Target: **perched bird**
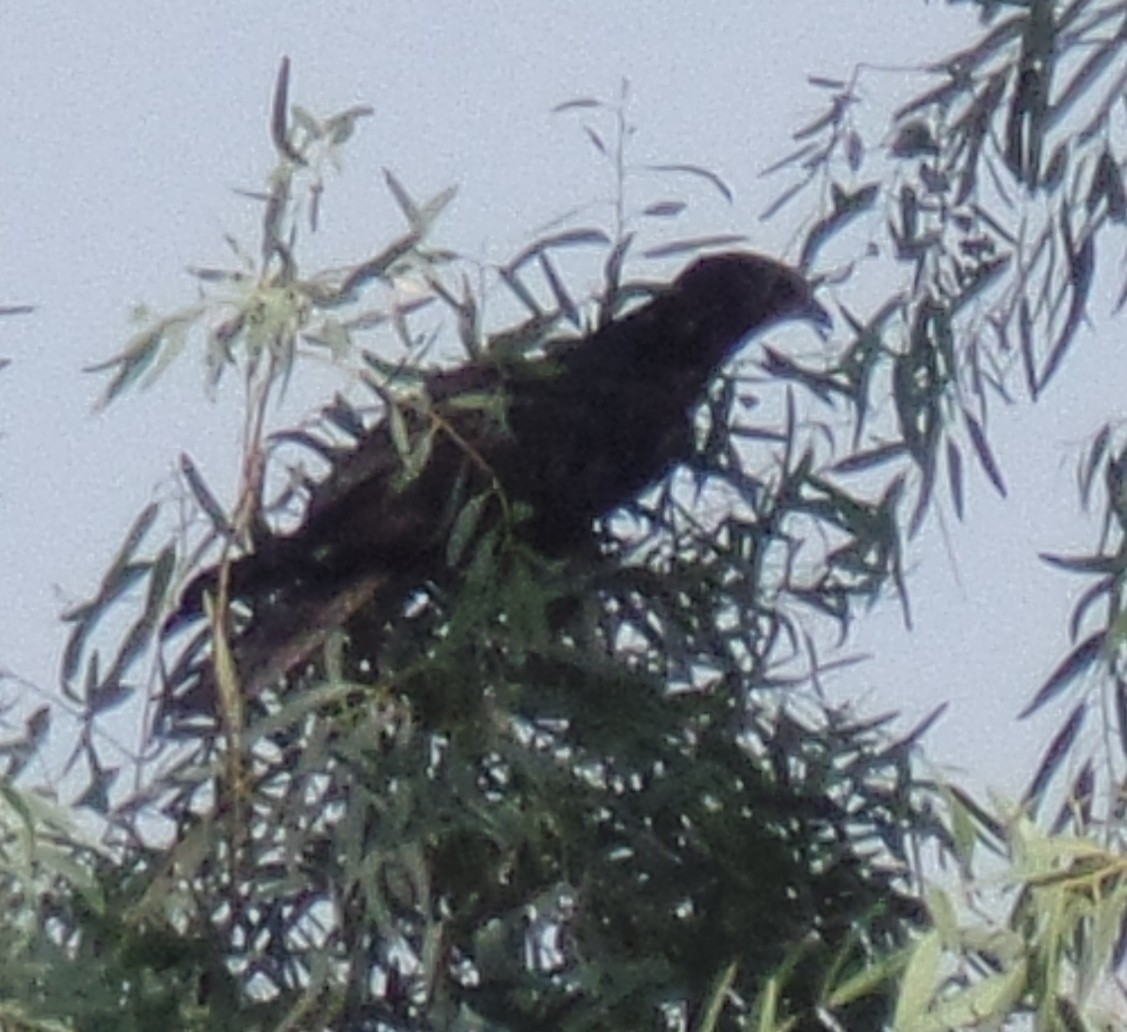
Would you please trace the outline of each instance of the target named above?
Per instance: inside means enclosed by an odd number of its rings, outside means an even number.
[[[542,358],[505,364],[483,360],[428,376],[416,403],[400,408],[395,428],[387,417],[367,431],[311,493],[303,521],[293,533],[274,535],[229,567],[228,595],[252,614],[233,636],[233,652],[244,690],[253,694],[283,676],[375,596],[403,596],[427,581],[450,575],[449,537],[468,505],[474,505],[479,527],[516,513],[513,531],[542,553],[563,557],[589,543],[595,521],[624,504],[692,454],[694,411],[717,370],[748,337],[783,319],[808,319],[824,326],[829,320],[802,274],[774,260],[754,254],[734,252],[699,258],[647,304],[579,339],[549,343]],[[217,570],[203,572],[188,588],[172,621],[177,627],[202,612],[203,595],[218,585]],[[209,674],[206,659],[192,672],[197,703]],[[423,458],[417,469],[406,471],[403,438]]]

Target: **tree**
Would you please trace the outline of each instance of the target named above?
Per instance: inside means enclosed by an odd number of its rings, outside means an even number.
[[[1100,241],[1120,232],[1127,214],[1122,178],[1123,140],[1114,114],[1123,57],[1123,5],[1090,1],[1005,4],[976,2],[984,29],[978,43],[929,66],[937,83],[893,112],[888,153],[871,152],[851,123],[862,69],[851,82],[820,82],[832,95],[825,115],[796,134],[800,148],[778,167],[799,171],[779,206],[815,183],[825,185],[831,208],[809,237],[803,257],[812,258],[867,211],[871,251],[904,270],[903,292],[865,318],[849,315],[857,338],[835,373],[856,405],[855,450],[837,469],[877,471],[915,496],[905,527],[915,533],[945,480],[951,506],[961,518],[967,452],[1003,495],[1005,482],[987,440],[990,412],[1023,392],[1033,401],[1045,394],[1080,335],[1098,277]],[[970,829],[1011,862],[1012,913],[989,929],[961,927],[949,903],[936,898],[931,913],[938,928],[919,945],[903,991],[901,1018],[907,1028],[963,1027],[987,1015],[1032,1012],[1039,1028],[1077,1028],[1094,1019],[1093,992],[1123,960],[1119,789],[1127,724],[1119,666],[1123,525],[1120,483],[1125,454],[1115,421],[1095,431],[1077,470],[1082,504],[1104,508],[1104,531],[1093,555],[1043,555],[1051,565],[1097,579],[1079,601],[1069,629],[1077,644],[1035,694],[1024,716],[1073,691],[1079,697],[1032,777],[1020,813],[990,814],[960,792],[952,799],[955,840],[971,845]],[[786,374],[831,390],[823,369],[790,369]],[[894,418],[881,421],[879,391],[891,391]],[[1045,813],[1049,835],[1029,823]]]
[[[888,742],[874,726],[782,691],[819,660],[793,609],[802,606],[844,625],[850,596],[869,590],[847,548],[800,565],[795,520],[847,537],[886,529],[888,503],[849,499],[815,474],[791,401],[786,431],[746,420],[749,381],[728,379],[709,398],[685,469],[605,520],[603,545],[563,559],[542,553],[507,520],[482,521],[482,489],[457,497],[444,550],[455,577],[430,568],[392,610],[355,609],[345,642],[336,634],[287,676],[245,693],[224,600],[243,591],[227,558],[279,521],[308,485],[292,474],[273,495],[265,453],[319,455],[349,479],[335,441],[365,437],[362,407],[337,398],[314,429],[262,437],[269,399],[286,384],[300,348],[327,344],[364,364],[409,486],[442,454],[404,413],[423,319],[440,305],[453,312],[467,354],[511,363],[553,344],[559,319],[589,320],[555,268],[558,253],[600,248],[605,283],[597,307],[611,314],[653,291],[632,273],[639,248],[632,226],[571,228],[535,242],[497,274],[497,283],[528,310],[525,322],[495,330],[479,325],[480,304],[455,275],[455,257],[430,243],[446,194],[420,204],[390,175],[387,182],[409,225],[405,234],[333,281],[300,270],[300,189],[364,114],[359,108],[322,121],[287,106],[288,68],[282,66],[272,123],[279,160],[265,214],[259,274],[199,272],[228,291],[152,324],[109,364],[108,402],[188,337],[205,341],[217,375],[240,363],[250,384],[244,491],[229,515],[187,459],[184,478],[200,514],[189,539],[144,552],[159,527],[156,507],[139,516],[95,599],[70,615],[75,628],[62,671],[68,693],[87,707],[91,726],[134,688],[138,656],[155,642],[182,580],[216,554],[218,603],[197,641],[166,641],[167,672],[151,688],[155,705],[203,655],[219,697],[150,731],[147,760],[161,765],[128,800],[103,807],[117,854],[97,867],[114,900],[94,916],[68,908],[59,918],[79,941],[126,943],[103,974],[111,986],[157,986],[131,1002],[138,1017],[276,1027],[399,1028],[651,1027],[666,1020],[722,1028],[753,1012],[766,975],[780,971],[770,1008],[808,1027],[824,998],[849,1021],[871,1025],[887,1007],[887,983],[869,986],[870,969],[902,944],[920,909],[903,874],[915,802],[907,757],[913,741]],[[142,583],[146,598],[132,626],[103,662],[96,626]],[[406,307],[371,307],[379,285],[407,273],[429,286],[429,296]],[[95,801],[111,782],[91,733],[79,745]],[[650,246],[654,259],[739,242],[720,236]],[[392,328],[407,354],[369,353],[361,343],[371,327]],[[632,217],[641,226],[667,217],[660,206]],[[48,1008],[41,989],[23,982],[20,995]],[[870,558],[875,570],[896,559],[884,544]],[[606,103],[582,108],[592,115],[624,113]],[[752,469],[736,441],[761,449]],[[548,312],[535,298],[546,285],[556,304]],[[708,508],[691,503],[693,492],[717,498]]]
[[[1112,426],[1096,436],[1079,473],[1087,501],[1104,484],[1109,528],[1097,554],[1051,561],[1099,578],[1073,621],[1078,643],[1030,706],[1107,677],[1110,707],[1078,704],[1031,783],[1024,814],[993,815],[958,787],[919,781],[909,759],[927,724],[899,740],[801,690],[837,664],[829,631],[846,638],[858,605],[894,591],[908,610],[900,555],[940,501],[961,514],[967,455],[1000,492],[1005,483],[989,444],[990,407],[1009,397],[1007,355],[1033,398],[1044,394],[1075,342],[1095,273],[1096,241],[1122,222],[1112,115],[1122,10],[1115,3],[1035,1],[1016,9],[983,2],[981,44],[936,66],[941,84],[895,112],[889,152],[871,151],[851,123],[858,83],[828,83],[828,114],[796,134],[800,149],[778,168],[799,173],[784,202],[817,185],[824,213],[806,236],[799,265],[834,282],[838,348],[815,362],[770,339],[758,353],[759,378],[731,368],[702,406],[695,456],[681,471],[604,523],[604,547],[565,566],[496,527],[449,537],[463,572],[449,583],[421,582],[401,608],[350,628],[351,650],[330,636],[309,666],[249,699],[240,692],[222,603],[189,656],[210,655],[220,698],[207,721],[183,722],[147,744],[161,766],[128,801],[104,802],[111,780],[90,733],[79,743],[115,852],[52,870],[76,889],[49,889],[53,937],[33,920],[3,977],[26,1013],[82,1015],[85,1028],[127,1019],[193,1027],[614,1028],[799,1028],[964,1027],[1031,1013],[1040,1028],[1077,1028],[1092,1016],[1092,988],[1122,953],[1122,877],[1116,851],[1119,754],[1082,757],[1069,783],[1057,785],[1087,720],[1125,713],[1117,671],[1122,453]],[[292,475],[272,494],[262,469],[296,447],[335,460],[337,440],[364,434],[360,405],[336,399],[314,430],[263,436],[268,399],[285,385],[301,346],[325,346],[366,366],[390,421],[431,312],[449,309],[466,349],[535,354],[552,333],[538,294],[580,313],[556,265],[561,254],[602,250],[603,305],[631,299],[637,261],[688,251],[703,241],[648,242],[674,208],[636,202],[615,152],[626,146],[624,98],[565,106],[613,127],[587,126],[616,175],[622,218],[609,231],[582,225],[536,241],[496,275],[529,316],[518,328],[487,328],[452,256],[431,242],[447,194],[420,205],[390,176],[408,231],[335,282],[299,271],[299,194],[364,114],[359,108],[322,121],[289,106],[283,68],[272,121],[279,159],[265,211],[261,267],[252,279],[201,271],[231,292],[156,323],[114,361],[110,399],[192,331],[207,342],[216,374],[238,361],[250,387],[243,498],[229,515],[186,460],[185,481],[204,518],[191,539],[151,550],[158,512],[142,513],[94,600],[77,612],[64,670],[67,691],[88,708],[91,729],[122,696],[139,693],[137,660],[204,555],[226,556],[285,515],[306,487]],[[972,878],[978,842],[1012,859],[1013,912],[973,925],[911,863],[930,844]],[[849,295],[865,248],[903,270],[902,290],[860,315]],[[146,598],[129,631],[101,663],[95,625],[140,583]],[[374,301],[378,284],[409,270],[430,289],[419,301]],[[78,955],[104,988],[41,978]],[[390,327],[403,354],[367,352],[365,331]],[[429,459],[404,437],[404,476]],[[1060,811],[1044,832],[1031,820],[1055,798]],[[1088,133],[1061,121],[1090,104]],[[450,526],[477,527],[470,498]]]

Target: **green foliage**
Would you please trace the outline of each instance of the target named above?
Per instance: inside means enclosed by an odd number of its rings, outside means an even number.
[[[832,211],[808,238],[817,245],[806,257],[836,249],[839,277],[848,284],[859,271],[845,245],[861,232],[868,255],[904,272],[903,291],[866,317],[855,316],[842,298],[843,314],[857,336],[835,371],[779,369],[779,373],[850,399],[857,408],[853,452],[835,466],[839,472],[879,474],[917,503],[906,527],[919,528],[945,472],[951,506],[962,517],[968,454],[999,493],[1005,494],[1005,481],[989,442],[990,410],[1021,392],[1039,399],[1079,339],[1098,279],[1121,270],[1102,270],[1098,258],[1119,251],[1127,222],[1123,168],[1126,142],[1116,114],[1123,74],[1122,4],[1105,0],[1005,4],[977,1],[985,27],[979,41],[922,69],[934,83],[895,110],[883,146],[869,146],[859,125],[864,67],[848,82],[819,78],[815,86],[831,93],[826,112],[794,135],[800,147],[772,170],[795,178],[771,209],[774,214],[815,188]],[[1081,503],[1103,516],[1103,531],[1093,552],[1079,555],[1042,554],[1047,563],[1093,581],[1080,597],[1069,627],[1074,646],[1031,699],[1026,716],[1073,696],[1069,714],[1031,781],[1027,803],[1040,808],[1053,798],[1060,804],[1053,827],[1087,831],[1100,804],[1110,817],[1127,757],[1127,695],[1122,682],[1124,519],[1123,469],[1127,467],[1127,444],[1118,420],[1095,427],[1076,467]],[[871,216],[845,234],[839,218],[859,207],[862,193]],[[1122,309],[1127,289],[1119,289],[1112,311]],[[891,393],[893,410],[880,402]]]
[[[416,395],[423,353],[514,360],[619,314],[656,285],[638,263],[739,240],[728,233],[674,235],[683,201],[635,194],[626,96],[568,102],[614,186],[605,226],[562,222],[485,278],[515,316],[490,326],[462,258],[433,243],[450,190],[421,203],[390,172],[385,179],[408,229],[373,255],[333,275],[301,270],[301,235],[316,228],[324,173],[366,109],[321,119],[288,104],[288,65],[279,77],[271,126],[279,161],[265,196],[260,254],[234,270],[196,270],[204,299],[146,325],[109,364],[108,402],[191,346],[204,348],[213,384],[229,365],[246,377],[248,416],[240,499],[225,507],[185,456],[185,498],[200,516],[172,547],[153,508],[138,518],[93,600],[69,614],[75,628],[63,665],[65,693],[87,713],[79,748],[93,786],[84,801],[106,821],[112,860],[67,839],[33,894],[13,883],[1,999],[23,1027],[112,1027],[377,1028],[897,1029],[996,1028],[1023,1014],[1040,1030],[1098,1027],[1102,991],[1123,953],[1119,786],[1127,753],[1127,690],[1122,683],[1125,442],[1116,424],[1098,430],[1078,469],[1083,502],[1105,505],[1105,531],[1093,555],[1045,557],[1061,569],[1095,579],[1072,620],[1075,645],[1028,707],[1080,693],[1018,809],[998,817],[957,788],[919,781],[910,756],[932,718],[903,740],[819,701],[819,680],[850,659],[834,652],[862,606],[894,594],[909,615],[902,553],[938,504],[963,517],[968,470],[1006,494],[988,432],[997,403],[1042,396],[1077,342],[1106,238],[1127,220],[1115,108],[1122,71],[1121,5],[1104,0],[1018,4],[983,3],[980,42],[926,69],[938,82],[897,110],[874,147],[859,128],[860,81],[814,80],[830,101],[773,172],[796,177],[768,214],[815,190],[800,265],[833,285],[841,323],[833,346],[813,357],[774,339],[760,349],[757,375],[729,369],[702,408],[693,464],[607,522],[597,553],[552,563],[515,542],[501,492],[455,500],[446,555],[461,576],[417,586],[403,607],[354,606],[311,664],[281,670],[261,694],[227,699],[207,720],[149,723],[139,789],[125,796],[94,745],[108,709],[147,692],[153,709],[191,661],[224,653],[221,621],[178,647],[157,633],[186,575],[281,526],[310,491],[304,478],[265,476],[295,454],[335,463],[377,410],[392,426],[405,479],[430,460],[430,436]],[[326,406],[317,425],[266,437],[267,407],[312,350],[362,374],[370,394]],[[593,299],[575,298],[557,264],[562,255],[599,263],[603,284]],[[930,846],[959,872],[962,894],[919,884],[918,855]],[[899,279],[887,298],[861,310],[862,254]],[[672,162],[648,171],[701,181],[730,201],[727,184],[701,167]],[[31,726],[7,752],[14,775],[43,736]],[[106,627],[132,596],[142,607],[118,639]],[[1060,809],[1045,832],[1032,822],[1055,792]],[[504,420],[495,399],[479,398],[482,418]],[[143,675],[155,651],[162,677]]]
[[[719,500],[705,512],[688,507],[685,487],[667,484],[609,522],[603,550],[565,562],[544,560],[508,534],[520,511],[492,519],[501,492],[459,499],[445,555],[463,573],[446,584],[419,584],[403,609],[359,604],[311,665],[286,669],[260,693],[241,698],[235,671],[220,672],[221,707],[201,722],[171,716],[152,727],[147,756],[161,765],[130,798],[101,804],[130,887],[112,911],[126,971],[137,957],[130,944],[185,940],[176,973],[202,1010],[229,1005],[228,984],[241,986],[239,1020],[245,1027],[304,1027],[313,1013],[325,1027],[653,1028],[672,1020],[715,1029],[766,1020],[765,979],[773,1023],[805,1028],[820,1005],[864,1026],[879,1023],[888,1006],[888,978],[870,976],[920,916],[907,877],[910,829],[925,824],[926,803],[909,773],[913,739],[890,743],[881,722],[860,723],[798,688],[821,665],[802,610],[845,629],[854,598],[871,599],[900,574],[892,494],[868,500],[827,477],[798,418],[794,389],[780,394],[786,429],[745,419],[748,383],[733,377],[708,402],[691,476],[695,489]],[[259,509],[266,401],[289,380],[304,349],[328,346],[345,364],[359,355],[376,401],[388,418],[406,481],[431,459],[426,405],[410,394],[428,299],[452,311],[463,350],[503,361],[551,347],[560,327],[610,319],[652,288],[627,274],[641,228],[679,217],[668,201],[632,202],[624,96],[582,110],[610,121],[611,135],[586,128],[617,189],[610,233],[580,225],[536,240],[499,272],[498,282],[526,316],[496,331],[482,326],[480,297],[448,287],[454,255],[423,245],[446,198],[419,205],[388,176],[410,234],[336,278],[300,274],[296,192],[318,121],[305,114],[280,135],[258,271],[201,276],[224,289],[169,322],[166,318],[114,360],[107,400],[196,339],[218,363],[239,365],[250,388],[243,499],[228,513],[187,458],[184,478],[204,528],[181,546],[189,567],[277,519],[307,488],[291,480]],[[164,543],[144,558],[161,528],[154,508],[139,517],[94,599],[75,610],[63,679],[94,727],[110,704],[130,697],[184,564]],[[314,429],[278,435],[273,447],[311,450],[333,463],[365,424],[361,407],[337,398]],[[593,304],[573,299],[552,261],[557,251],[604,248],[605,288]],[[210,648],[222,668],[225,638],[209,627],[180,649],[168,642],[167,684]],[[143,610],[103,663],[102,624],[136,586],[145,585]],[[374,307],[366,296],[406,277],[428,286],[425,295]],[[736,238],[718,235],[660,240],[644,252],[662,258]],[[73,913],[65,924],[79,944],[102,941],[103,924]],[[361,342],[389,329],[408,354],[388,359]],[[715,175],[678,163],[659,171],[702,178],[727,193]],[[498,398],[470,399],[484,419],[504,420]],[[556,304],[543,309],[526,281],[541,276]],[[93,733],[79,747],[93,773],[102,771]],[[109,961],[107,975],[144,984]],[[149,848],[161,820],[173,835]],[[215,997],[213,971],[227,973]],[[286,69],[276,99],[285,106]]]
[[[1106,974],[1121,962],[1127,890],[1123,857],[1088,839],[1044,834],[1018,810],[982,836],[996,845],[1006,860],[1002,873],[993,879],[967,879],[961,889],[975,905],[970,907],[936,885],[927,890],[927,903],[932,927],[907,950],[894,1024],[898,1032],[941,1032],[948,1029],[1001,1028],[1016,1014],[1026,1014],[1037,1032],[1070,1032],[1074,1029],[1118,1028],[1123,1018]],[[962,804],[952,796],[952,816],[958,816]]]

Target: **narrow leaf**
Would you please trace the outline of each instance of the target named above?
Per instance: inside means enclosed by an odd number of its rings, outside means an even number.
[[[1082,501],[1086,509],[1090,499],[1091,488],[1099,465],[1106,455],[1111,436],[1111,427],[1106,423],[1098,433],[1078,474],[1079,487]]]
[[[1039,558],[1050,565],[1063,570],[1087,575],[1115,573],[1123,570],[1124,560],[1118,556],[1095,555],[1091,556],[1066,556],[1049,553],[1039,553]]]
[[[730,204],[733,200],[733,193],[725,181],[713,171],[696,165],[688,164],[663,164],[648,166],[650,171],[680,173],[703,179],[717,190]]]
[[[681,214],[685,210],[686,206],[685,202],[675,201],[663,201],[651,204],[644,208],[642,213],[644,216],[661,218],[674,217]]]
[[[600,134],[590,126],[583,126],[584,133],[595,148],[602,156],[608,156],[608,149]]]
[[[1019,331],[1020,349],[1023,371],[1027,390],[1031,398],[1037,398],[1037,379],[1033,340],[1032,314],[1028,299],[1022,296],[1019,306]]]
[[[818,150],[819,144],[811,142],[803,145],[785,156],[766,168],[760,173],[761,177],[768,176],[805,158],[812,153]]]
[[[1050,743],[1024,797],[1024,802],[1037,804],[1055,774],[1067,757],[1070,749],[1083,726],[1087,711],[1087,702],[1081,701],[1073,710],[1062,728]]]
[[[948,479],[955,511],[958,518],[962,520],[964,516],[964,504],[962,470],[962,464],[960,452],[954,442],[948,439],[946,451],[947,459]]]
[[[385,181],[392,195],[412,229],[417,229],[422,223],[420,210],[395,175],[385,167],[384,174]]]
[[[1120,579],[1118,575],[1110,575],[1102,578],[1083,593],[1076,602],[1069,620],[1068,632],[1071,641],[1078,640],[1090,608],[1102,603],[1105,597],[1110,597],[1112,591],[1118,589]]]
[[[663,258],[688,252],[697,252],[705,248],[727,246],[746,243],[747,239],[746,235],[740,234],[716,234],[714,235],[676,241],[649,249],[643,252],[645,257],[651,259]]]
[[[861,452],[857,452],[834,464],[832,468],[835,472],[850,473],[866,470],[891,461],[906,453],[907,449],[903,442],[898,441]]]
[[[214,529],[224,535],[230,534],[232,529],[225,512],[212,493],[190,457],[185,453],[180,454],[180,469],[196,502],[208,517]]]
[[[476,535],[486,506],[492,496],[492,492],[484,491],[473,497],[463,506],[455,520],[447,541],[446,558],[448,566],[453,567],[457,565],[464,555],[468,546]]]
[[[1056,372],[1084,316],[1091,287],[1095,263],[1095,245],[1094,234],[1089,233],[1077,251],[1073,249],[1068,228],[1067,215],[1062,211],[1062,223],[1068,255],[1072,296],[1065,324],[1048,358],[1038,382],[1038,393],[1044,390]]]
[[[293,147],[288,138],[288,95],[290,64],[288,56],[282,58],[276,81],[271,114],[271,136],[275,147],[279,154],[296,164],[305,165],[304,159]]]
[[[598,108],[603,106],[603,102],[595,98],[577,98],[557,105],[551,109],[551,113],[560,113],[572,110]]]
[[[1070,653],[1058,666],[1038,691],[1033,700],[1019,713],[1019,719],[1026,719],[1064,691],[1073,680],[1093,664],[1100,657],[1107,632],[1099,631],[1090,636],[1073,649]]]
[[[983,468],[997,491],[1002,497],[1006,497],[1007,490],[999,468],[992,453],[981,425],[975,417],[968,411],[964,410],[963,414],[966,421],[969,434],[977,456]]]

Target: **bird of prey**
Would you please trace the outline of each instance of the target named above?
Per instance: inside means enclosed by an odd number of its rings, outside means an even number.
[[[478,526],[510,517],[514,533],[544,555],[567,556],[591,541],[595,522],[631,500],[692,454],[694,413],[718,368],[751,336],[784,319],[807,319],[824,326],[829,320],[802,274],[770,258],[742,251],[700,257],[648,303],[578,339],[548,343],[543,358],[505,363],[481,360],[428,376],[417,399],[370,428],[312,491],[302,523],[292,534],[274,534],[228,567],[228,599],[248,614],[233,632],[233,654],[243,689],[252,695],[288,673],[375,596],[402,598],[428,581],[450,577],[450,533],[472,505]],[[177,626],[202,613],[204,593],[216,591],[218,570],[203,572],[187,589],[172,622]],[[194,699],[212,675],[203,659],[192,672]],[[404,443],[423,459],[416,469],[406,470]]]

